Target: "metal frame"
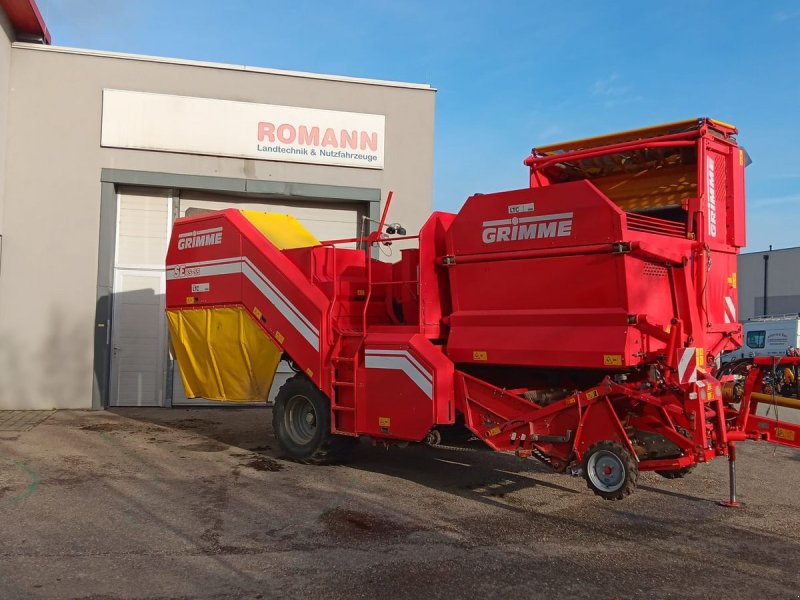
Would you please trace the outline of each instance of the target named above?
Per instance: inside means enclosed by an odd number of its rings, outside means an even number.
[[[117,188],[122,185],[169,189],[174,218],[180,190],[191,190],[228,193],[289,201],[342,202],[363,203],[366,215],[376,222],[380,216],[381,189],[377,188],[257,180],[242,178],[232,178],[103,168],[101,174],[100,217],[98,251],[98,269],[95,320],[92,401],[92,409],[101,410],[109,406],[111,354],[112,305],[118,212],[117,199]],[[165,392],[170,399],[165,405],[171,405],[171,389]]]

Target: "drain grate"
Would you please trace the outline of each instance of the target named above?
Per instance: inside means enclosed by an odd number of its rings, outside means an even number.
[[[56,411],[44,411],[40,410],[36,411],[16,410],[10,411],[0,411],[0,432],[25,432],[30,430],[50,417]]]

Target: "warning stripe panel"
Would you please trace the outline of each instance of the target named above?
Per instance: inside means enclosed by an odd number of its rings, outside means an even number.
[[[681,384],[692,383],[697,381],[698,374],[697,353],[697,348],[682,348],[677,350],[678,356],[678,379]]]

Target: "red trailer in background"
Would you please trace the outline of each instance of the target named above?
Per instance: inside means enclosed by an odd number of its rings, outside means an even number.
[[[463,435],[496,450],[539,459],[556,470],[583,474],[591,490],[607,499],[621,499],[634,490],[639,470],[653,470],[669,478],[683,476],[699,462],[734,454],[735,442],[753,438],[797,447],[799,427],[756,415],[759,368],[753,369],[746,385],[724,387],[712,374],[721,352],[741,345],[741,326],[737,323],[736,255],[745,242],[744,171],[746,157],[730,125],[704,118],[536,149],[524,162],[530,169],[529,188],[470,197],[457,214],[434,212],[417,236],[391,236],[401,228],[386,225],[389,197],[378,231],[363,239],[321,242],[290,234],[298,225],[269,223],[245,211],[230,210],[177,220],[168,253],[167,304],[173,343],[187,391],[194,395],[235,402],[268,386],[280,355],[292,362],[298,373],[280,389],[272,421],[281,449],[294,459],[317,462],[341,459],[362,435],[384,443],[414,441],[437,446]],[[403,249],[395,264],[374,259],[373,247],[407,239],[418,240],[418,248]],[[359,250],[341,247],[357,241]],[[232,331],[245,332],[232,341]]]

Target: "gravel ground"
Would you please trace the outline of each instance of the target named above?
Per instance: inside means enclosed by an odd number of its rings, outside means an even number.
[[[383,449],[363,443],[349,465],[317,467],[282,460],[270,432],[270,409],[130,409],[101,412],[61,411],[27,432],[0,432],[0,598],[378,598],[784,598],[800,598],[800,452],[753,443],[740,444],[738,468],[742,510],[716,506],[727,492],[727,465],[723,459],[701,467],[684,480],[667,481],[654,474],[642,474],[638,491],[624,502],[606,502],[590,494],[582,479],[555,474],[536,462],[484,452],[435,451],[425,447]]]

